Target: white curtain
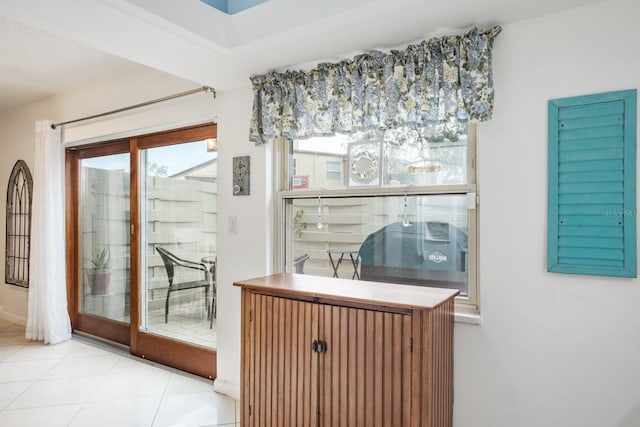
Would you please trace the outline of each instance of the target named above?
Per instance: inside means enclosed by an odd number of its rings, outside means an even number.
[[[71,337],[71,327],[67,309],[65,249],[65,221],[63,181],[64,162],[60,136],[60,128],[52,130],[50,120],[36,121],[35,136],[35,149],[33,175],[33,191],[31,245],[30,276],[26,338],[52,344],[64,341]]]

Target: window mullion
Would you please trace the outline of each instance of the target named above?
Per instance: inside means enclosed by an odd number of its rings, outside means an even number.
[[[462,194],[476,192],[476,184],[467,184],[465,185],[422,186],[416,186],[412,185],[399,187],[352,188],[338,189],[319,189],[286,191],[279,191],[279,197],[286,199],[314,198],[319,195],[323,197],[355,197],[378,196],[416,195],[431,194]]]

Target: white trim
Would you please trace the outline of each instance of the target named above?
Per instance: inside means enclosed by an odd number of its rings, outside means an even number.
[[[186,127],[195,126],[208,123],[217,122],[217,116],[210,117],[211,118],[158,124],[107,134],[90,137],[73,141],[65,141],[62,147],[67,148],[105,141],[109,141],[165,131]]]
[[[225,380],[215,379],[214,382],[214,391],[218,393],[223,394],[238,400],[240,399],[240,388],[239,384],[236,384]]]
[[[5,311],[1,305],[0,307],[0,318],[20,325],[22,326],[26,326],[27,321],[26,317],[20,316],[18,316],[12,313]]]
[[[373,187],[367,188],[363,187],[353,188],[319,189],[279,191],[279,196],[284,199],[317,198],[320,193],[323,198],[338,197],[355,197],[378,196],[401,196],[405,194],[410,195],[441,194],[464,194],[472,192],[476,192],[476,184],[461,184],[459,185],[419,186],[412,185],[380,187]]]
[[[481,319],[480,315],[471,313],[460,312],[456,312],[455,315],[455,323],[467,324],[476,325],[481,325]]]
[[[75,146],[135,136],[217,121],[216,104],[209,95],[203,92],[202,94],[171,100],[147,107],[76,123],[62,126],[62,135],[63,147],[67,148]]]

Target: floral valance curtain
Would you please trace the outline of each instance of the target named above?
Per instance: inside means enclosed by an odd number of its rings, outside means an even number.
[[[265,75],[252,77],[254,100],[249,139],[257,144],[270,142],[277,138],[298,139],[340,133],[350,134],[358,131],[403,126],[421,127],[428,124],[437,124],[446,132],[448,128],[455,128],[469,121],[485,121],[491,118],[494,98],[491,67],[493,39],[501,32],[500,26],[486,29],[473,29],[461,36],[450,36],[426,40],[416,45],[410,45],[403,51],[392,51],[388,54],[376,51],[359,55],[353,59],[331,64],[325,63],[310,71],[271,72]]]

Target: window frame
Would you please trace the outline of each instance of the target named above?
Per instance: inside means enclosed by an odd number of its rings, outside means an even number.
[[[293,161],[293,144],[291,140],[280,139],[275,142],[273,151],[275,208],[274,241],[275,245],[273,266],[276,273],[291,270],[290,260],[292,259],[291,246],[286,240],[286,229],[292,227],[292,211],[290,202],[294,199],[315,199],[319,197],[326,198],[419,195],[454,195],[467,194],[468,200],[467,218],[468,224],[468,295],[456,297],[455,304],[456,313],[479,314],[480,306],[478,271],[478,214],[479,202],[476,164],[477,152],[477,125],[469,124],[467,136],[467,184],[425,186],[407,185],[387,187],[348,187],[337,189],[327,189],[323,188],[296,190],[289,190],[292,177],[288,172]]]
[[[325,179],[333,181],[343,181],[343,166],[342,162],[338,161],[330,160],[325,160]],[[337,174],[340,175],[336,178],[330,178],[328,174]],[[329,168],[330,164],[332,167],[337,166],[337,170]]]

